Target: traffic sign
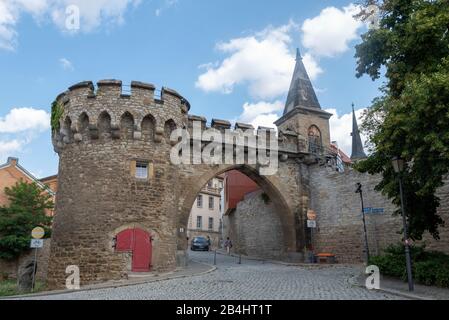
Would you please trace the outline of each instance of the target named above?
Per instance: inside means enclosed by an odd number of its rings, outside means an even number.
[[[316,228],[316,221],[314,220],[307,220],[307,227],[310,228]]]
[[[34,248],[36,249],[38,248],[42,248],[44,244],[44,240],[40,239],[32,239],[30,244],[30,248]]]
[[[314,210],[308,210],[307,212],[307,216],[308,220],[316,220],[317,215],[316,214]]]
[[[45,234],[45,230],[41,227],[37,227],[32,230],[32,238],[35,239],[41,239],[43,238]]]

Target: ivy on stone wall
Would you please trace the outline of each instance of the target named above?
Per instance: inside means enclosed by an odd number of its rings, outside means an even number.
[[[57,101],[55,101],[52,103],[51,112],[51,124],[52,132],[56,132],[60,130],[60,120],[63,114],[64,110],[63,106]]]

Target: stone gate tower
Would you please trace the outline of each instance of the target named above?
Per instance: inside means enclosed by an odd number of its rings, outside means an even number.
[[[306,210],[301,201],[302,182],[298,162],[309,156],[304,143],[295,132],[281,132],[274,138],[279,140],[279,168],[273,176],[262,176],[258,174],[258,165],[249,163],[245,156],[245,163],[201,164],[172,164],[170,154],[176,141],[170,141],[171,132],[179,127],[191,133],[194,123],[200,124],[202,130],[209,129],[224,133],[226,129],[242,135],[241,128],[249,129],[244,134],[254,135],[255,141],[267,140],[266,128],[260,128],[256,131],[251,125],[237,123],[232,131],[229,121],[212,119],[210,129],[205,118],[187,114],[190,108],[189,102],[174,90],[163,88],[160,95],[156,95],[154,85],[132,81],[130,94],[123,94],[121,81],[115,80],[98,81],[96,89],[92,82],[78,83],[56,98],[56,105],[62,112],[59,131],[53,131],[53,145],[60,158],[59,169],[59,183],[48,276],[49,287],[62,287],[65,282],[65,267],[76,264],[80,268],[81,280],[84,284],[122,278],[134,269],[135,248],[125,244],[136,234],[140,234],[144,242],[150,242],[151,246],[142,252],[151,252],[148,261],[142,263],[151,271],[171,270],[184,263],[187,244],[185,232],[190,211],[198,193],[210,178],[230,170],[239,170],[257,182],[276,204],[282,227],[283,248],[282,253],[288,259],[301,259],[304,245],[304,218]],[[212,142],[202,136],[199,141],[192,135],[191,145],[200,144],[202,149]]]
[[[69,265],[79,265],[82,283],[122,278],[130,262],[128,253],[114,254],[114,238],[119,232],[128,228],[140,228],[150,233],[153,246],[152,259],[152,270],[168,270],[176,266],[176,237],[177,213],[177,174],[169,160],[171,145],[169,138],[172,129],[186,127],[189,102],[175,91],[164,87],[157,97],[154,85],[132,81],[130,95],[122,94],[122,81],[112,80],[98,82],[96,91],[92,82],[82,82],[71,87],[55,100],[63,111],[60,131],[53,134],[53,144],[60,158],[59,167],[59,185],[49,270],[49,286],[60,287],[64,284],[65,267]]]
[[[308,141],[309,150],[314,151],[318,151],[324,148],[329,148],[330,144],[330,137],[329,120],[332,114],[322,110],[311,82],[304,66],[299,49],[297,49],[296,64],[283,116],[275,122],[280,131],[292,131],[300,135],[304,140]]]

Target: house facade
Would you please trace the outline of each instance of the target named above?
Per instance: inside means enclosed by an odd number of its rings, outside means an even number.
[[[222,203],[223,181],[224,180],[222,176],[218,176],[213,178],[206,184],[198,195],[192,207],[191,213],[188,221],[187,236],[190,242],[196,236],[210,237],[213,248],[219,247],[222,239],[222,216],[223,208]]]

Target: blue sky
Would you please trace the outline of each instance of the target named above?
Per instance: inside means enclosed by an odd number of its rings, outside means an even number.
[[[345,151],[350,152],[351,102],[355,103],[358,110],[368,106],[374,97],[378,95],[381,82],[372,82],[369,78],[356,79],[354,49],[366,27],[363,23],[355,21],[352,16],[357,9],[350,1],[311,1],[289,0],[278,1],[194,0],[96,0],[0,0],[0,164],[9,156],[19,157],[22,165],[41,178],[57,172],[58,158],[51,145],[50,132],[47,121],[51,103],[57,95],[71,85],[84,80],[119,79],[128,84],[134,79],[176,89],[189,100],[192,106],[191,113],[206,116],[209,121],[213,118],[237,120],[266,125],[281,114],[293,69],[295,48],[300,48],[323,109],[329,109],[336,114],[331,123],[333,140],[337,140]],[[65,29],[65,10],[68,4],[77,4],[80,11],[80,29],[75,31]]]

